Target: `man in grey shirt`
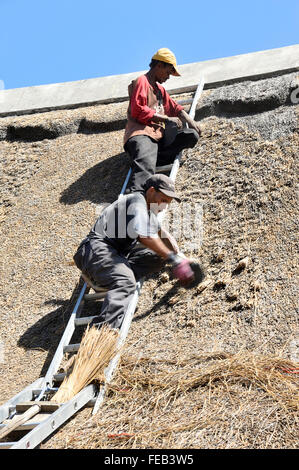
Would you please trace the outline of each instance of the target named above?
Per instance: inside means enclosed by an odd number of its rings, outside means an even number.
[[[182,284],[188,284],[193,278],[193,273],[188,260],[179,256],[177,244],[173,237],[161,228],[157,216],[174,198],[180,201],[176,194],[173,181],[168,176],[157,174],[148,179],[144,185],[144,192],[138,192],[123,196],[109,206],[105,208],[88,235],[81,243],[74,257],[77,267],[97,285],[108,289],[103,304],[100,317],[100,323],[109,323],[112,328],[120,328],[129,303],[135,290],[136,282],[142,277],[151,273],[160,271],[165,264],[169,263],[173,268],[173,275],[179,279]],[[135,246],[139,241],[142,246]]]

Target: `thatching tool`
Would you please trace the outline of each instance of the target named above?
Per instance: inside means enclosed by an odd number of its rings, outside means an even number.
[[[31,406],[27,411],[20,415],[17,415],[6,423],[3,423],[7,425],[0,432],[0,439],[1,439],[9,434],[13,431],[20,426],[25,423],[34,416],[40,412],[41,408],[41,406],[37,404]]]

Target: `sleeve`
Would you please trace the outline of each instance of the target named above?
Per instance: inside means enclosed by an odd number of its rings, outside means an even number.
[[[183,106],[180,105],[173,100],[167,92],[164,87],[159,87],[161,90],[163,98],[163,104],[165,112],[166,115],[170,117],[177,117],[180,111],[184,109]]]
[[[155,110],[151,108],[147,105],[148,97],[147,99],[148,93],[148,86],[146,78],[144,76],[140,76],[132,92],[130,99],[130,112],[132,117],[143,124],[148,124],[151,120],[155,113]]]
[[[129,237],[133,239],[139,237],[149,237],[158,238],[159,225],[156,217],[152,217],[148,212],[146,205],[140,201],[136,201],[128,207],[128,215],[130,220],[127,227],[127,233]]]

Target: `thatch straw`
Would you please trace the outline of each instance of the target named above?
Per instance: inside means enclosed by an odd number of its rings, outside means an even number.
[[[69,400],[86,386],[94,381],[101,382],[105,382],[104,371],[110,361],[115,356],[117,348],[118,331],[111,329],[108,325],[104,325],[99,329],[95,327],[87,328],[84,334],[70,374],[66,376],[60,387],[56,394],[52,397],[52,401],[59,403],[63,403]]]
[[[176,396],[198,387],[214,385],[218,382],[229,384],[237,383],[254,386],[261,389],[287,409],[299,410],[298,366],[291,361],[275,356],[261,356],[247,351],[235,354],[217,353],[204,356],[198,356],[197,362],[212,359],[217,361],[205,367],[195,367],[196,359],[195,355],[189,362],[185,360],[180,362],[181,367],[173,371],[166,370],[150,374],[141,367],[135,367],[133,372],[129,361],[128,366],[121,370],[122,377],[130,383],[135,382],[139,388],[149,387],[152,391],[161,390],[168,396]],[[144,360],[139,364],[144,366],[146,362],[151,363],[150,359]]]
[[[219,350],[206,353],[193,354],[186,356],[170,354],[167,358],[151,356],[133,357],[130,353],[123,356],[113,383],[109,384],[110,392],[103,414],[95,416],[90,420],[87,429],[85,420],[73,436],[68,434],[68,444],[83,448],[229,448],[244,448],[293,447],[297,427],[298,409],[298,364],[276,355],[263,355],[256,351],[243,350],[235,354]]]

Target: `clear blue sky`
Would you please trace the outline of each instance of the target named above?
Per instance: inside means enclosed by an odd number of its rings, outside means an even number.
[[[161,47],[168,47],[176,54],[178,64],[182,64],[298,44],[299,28],[299,0],[163,0],[152,1],[129,0],[0,0],[0,77],[6,89],[77,80],[146,70],[153,54]]]

